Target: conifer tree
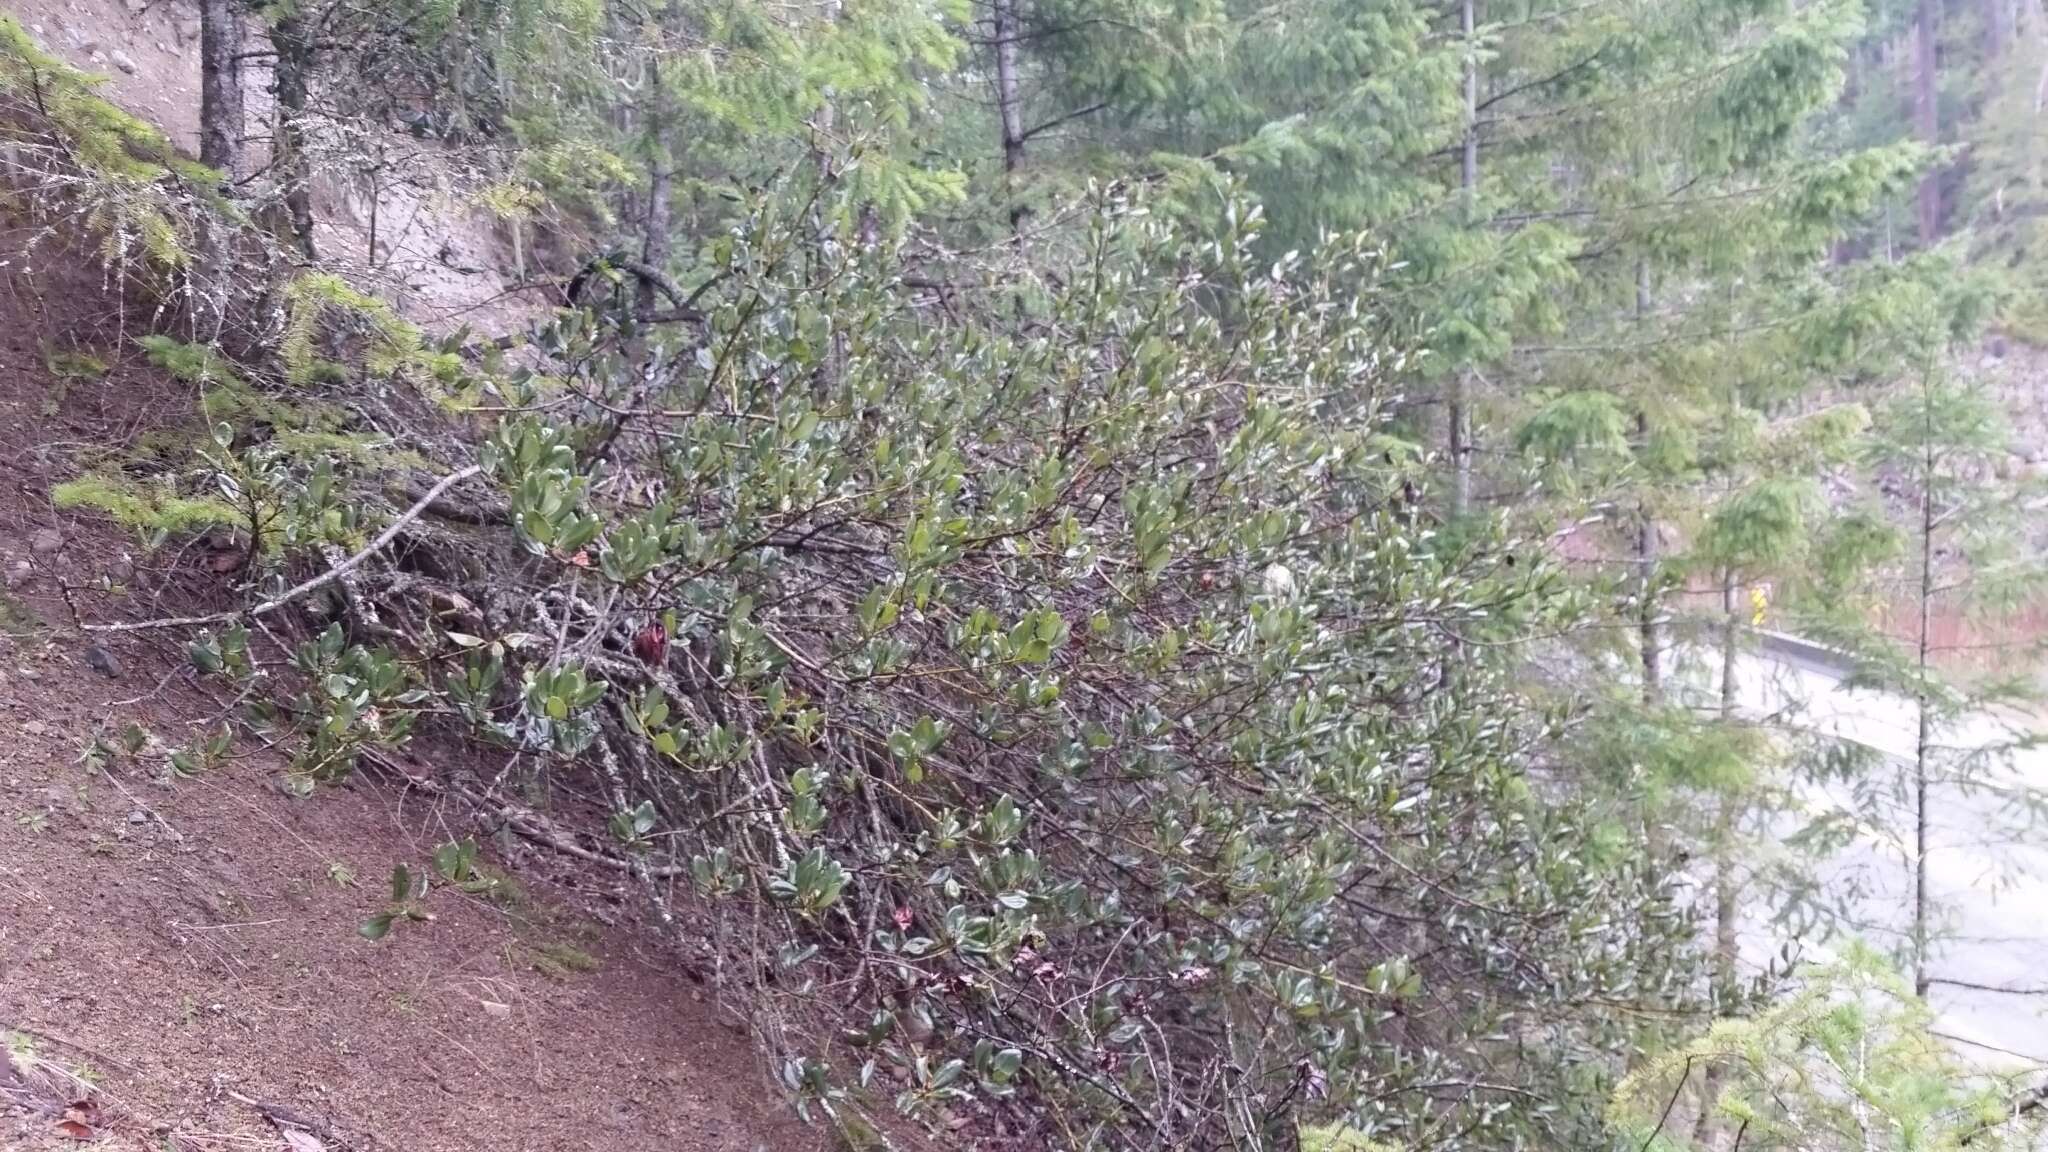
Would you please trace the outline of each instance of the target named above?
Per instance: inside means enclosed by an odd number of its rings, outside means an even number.
[[[1937,947],[1943,911],[1929,877],[1930,863],[1944,847],[1936,833],[1945,809],[1970,809],[1973,843],[1981,848],[2021,840],[2048,810],[2048,799],[2013,769],[2012,756],[2034,742],[2005,708],[2034,700],[2039,644],[2006,638],[2008,620],[2036,601],[2048,582],[2025,511],[2024,489],[2002,475],[2008,454],[2006,418],[1984,388],[1958,365],[1957,347],[1974,338],[1987,306],[1984,277],[1971,277],[1946,259],[1927,258],[1896,279],[1886,341],[1899,358],[1900,380],[1880,410],[1864,453],[1874,505],[1867,520],[1893,524],[1897,545],[1871,573],[1892,610],[1859,630],[1847,621],[1838,637],[1858,657],[1851,687],[1887,693],[1911,702],[1912,743],[1859,781],[1845,807],[1845,818],[1885,832],[1905,873],[1901,956],[1916,994],[1925,997],[1940,978]],[[1943,634],[1942,617],[1970,625],[1963,638]]]

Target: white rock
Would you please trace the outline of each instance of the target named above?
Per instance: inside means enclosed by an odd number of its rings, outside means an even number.
[[[137,73],[138,65],[130,56],[117,48],[111,55],[111,62],[123,72],[131,75]]]

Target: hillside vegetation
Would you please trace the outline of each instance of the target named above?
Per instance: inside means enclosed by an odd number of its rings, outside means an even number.
[[[2025,697],[2032,665],[2016,652],[1959,674],[1932,639],[1935,613],[2025,610],[2041,573],[2001,408],[1961,355],[1992,325],[2026,336],[2029,264],[1956,205],[2034,137],[2005,118],[2042,16],[1999,8],[1970,150],[1938,114],[1873,118],[1871,69],[1902,33],[1858,2],[1540,4],[727,0],[200,1],[198,144],[189,155],[10,18],[0,18],[0,127],[16,279],[35,286],[86,252],[126,315],[119,338],[191,412],[125,447],[74,454],[50,501],[112,522],[197,591],[81,614],[83,640],[176,639],[190,680],[234,701],[166,770],[202,779],[251,741],[286,756],[278,784],[307,806],[360,779],[446,802],[590,875],[621,879],[662,962],[705,979],[799,1113],[854,1149],[944,1139],[990,1148],[1982,1148],[2031,1140],[2034,1089],[1969,1073],[1932,1037],[1925,1000],[1941,917],[1925,886],[1931,782],[1992,781],[2012,748],[1950,750],[1944,726]],[[1908,764],[1738,704],[1742,656],[1779,632],[1802,633],[1914,712],[1920,739]],[[474,326],[431,320],[391,252],[418,239],[404,209],[488,233],[489,274],[512,284]],[[1889,956],[1849,944],[1851,893],[1818,882],[1829,849],[1881,826],[1905,847],[1909,930]],[[453,835],[358,926],[366,947],[405,950],[436,890],[489,888],[477,839]],[[1742,964],[1744,917],[1788,923],[1832,965]],[[2015,228],[2039,173],[1998,185],[1994,227]],[[1842,784],[1839,811],[1797,813],[1797,784]],[[1932,84],[1944,13],[1926,0],[1916,20]],[[84,346],[46,351],[48,374],[95,373]],[[2022,833],[2039,804],[2019,788],[2006,834]]]

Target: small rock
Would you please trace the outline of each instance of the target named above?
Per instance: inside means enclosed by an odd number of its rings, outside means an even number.
[[[28,561],[22,560],[16,562],[9,567],[5,575],[5,584],[7,588],[12,589],[18,588],[28,583],[33,578],[33,569]]]
[[[135,74],[138,70],[138,65],[129,55],[117,48],[111,55],[110,59],[114,66],[127,74]]]
[[[125,553],[110,564],[108,570],[108,577],[118,583],[126,583],[134,578],[135,572],[135,566],[131,557]]]
[[[53,528],[46,528],[37,531],[31,538],[31,548],[34,553],[40,555],[50,555],[59,551],[64,543],[63,533]]]
[[[85,663],[92,669],[109,678],[118,678],[121,674],[121,666],[117,658],[108,650],[102,646],[95,644],[88,647],[84,654]]]
[[[28,668],[19,668],[16,673],[22,678],[29,681],[35,681],[41,679],[41,674],[39,670]]]
[[[143,810],[137,809],[131,811],[128,815],[127,820],[130,825],[140,825],[148,823],[148,816]]]
[[[180,47],[188,47],[198,42],[202,33],[202,23],[198,17],[187,17],[179,21],[176,27],[176,36]]]
[[[146,13],[150,6],[149,0],[124,0],[124,6],[131,16],[140,16]]]
[[[28,721],[23,723],[22,730],[25,734],[33,736],[42,736],[47,734],[48,728],[44,722],[38,721]]]

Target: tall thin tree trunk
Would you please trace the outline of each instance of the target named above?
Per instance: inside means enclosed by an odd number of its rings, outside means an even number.
[[[837,124],[835,103],[829,97],[821,102],[812,119],[813,135],[812,160],[820,183],[829,182],[833,177],[833,146],[831,138]],[[842,13],[842,0],[827,0],[820,14],[822,23],[827,27],[836,25]],[[814,231],[819,231],[820,224],[825,215],[823,204],[824,196],[817,197],[813,222]],[[821,231],[818,237],[822,243],[824,237]]]
[[[1476,0],[1461,0],[1461,24],[1467,56],[1464,65],[1465,124],[1461,170],[1461,187],[1469,205],[1475,190],[1478,178],[1479,145],[1476,124],[1478,108],[1479,74],[1475,39],[1476,29]]]
[[[1738,828],[1737,817],[1740,803],[1731,797],[1723,797],[1716,832],[1717,840],[1721,842],[1716,862],[1715,895],[1716,922],[1715,929],[1714,977],[1724,996],[1731,996],[1737,985],[1738,938],[1740,885],[1736,882],[1734,852],[1726,845],[1732,841]]]
[[[1663,702],[1663,682],[1659,628],[1662,605],[1657,583],[1659,543],[1655,514],[1646,494],[1638,496],[1637,507],[1638,622],[1643,704],[1650,708],[1660,707]],[[1636,273],[1635,319],[1639,326],[1645,321],[1652,305],[1648,260],[1638,258]],[[1647,414],[1639,404],[1635,419],[1635,431],[1639,443],[1646,445],[1650,432]]]
[[[200,162],[223,173],[231,184],[240,174],[244,108],[239,52],[242,40],[242,23],[238,0],[201,0],[201,73]]]
[[[1470,415],[1472,371],[1461,367],[1450,382],[1446,403],[1447,437],[1453,472],[1451,511],[1454,516],[1464,516],[1470,505],[1472,474],[1471,419]],[[1476,212],[1476,199],[1479,176],[1479,142],[1477,128],[1479,77],[1476,41],[1476,0],[1461,0],[1461,25],[1465,40],[1466,56],[1464,67],[1465,124],[1461,166],[1461,192],[1468,216]]]
[[[664,271],[672,253],[674,158],[672,135],[675,112],[662,67],[662,52],[667,51],[675,17],[675,5],[667,2],[654,17],[660,37],[660,49],[653,54],[648,65],[646,97],[642,111],[643,146],[647,154],[648,180],[642,223],[640,262],[656,271]],[[644,313],[654,311],[656,287],[643,276],[636,281],[635,310]]]
[[[1722,673],[1720,683],[1719,718],[1724,723],[1732,721],[1736,711],[1738,683],[1736,664],[1739,655],[1740,621],[1737,598],[1739,585],[1736,572],[1732,568],[1724,570],[1722,580],[1723,627],[1721,633]]]
[[[1469,509],[1472,488],[1470,402],[1471,370],[1461,369],[1449,380],[1446,407],[1448,447],[1454,469],[1451,499],[1452,516],[1463,516]]]
[[[314,50],[304,18],[288,8],[271,26],[270,37],[275,54],[274,89],[277,107],[277,129],[275,139],[275,163],[282,183],[283,197],[293,238],[307,262],[316,259],[311,193],[311,167],[306,151],[305,127]]]
[[[996,85],[1006,192],[1012,199],[1010,218],[1013,229],[1020,228],[1026,212],[1021,202],[1017,200],[1016,175],[1024,162],[1026,137],[1023,125],[1018,47],[1021,31],[1015,0],[992,0],[992,29],[995,42]]]
[[[1939,144],[1938,73],[1938,50],[1939,0],[1918,0],[1914,33],[1913,108],[1915,131],[1919,139],[1931,147]],[[1920,181],[1917,194],[1917,219],[1920,245],[1929,248],[1939,240],[1942,221],[1941,171],[1931,169]]]
[[[665,3],[653,13],[658,44],[647,65],[645,98],[640,102],[638,124],[647,165],[648,183],[642,205],[640,263],[653,272],[664,273],[673,251],[674,149],[673,133],[676,113],[662,65],[664,53],[669,50],[676,12],[674,3]],[[647,330],[636,325],[623,351],[640,374],[630,393],[629,407],[637,407],[651,384],[651,353]],[[645,275],[636,277],[632,307],[636,316],[650,315],[658,309],[657,285]],[[624,426],[624,417],[617,418],[601,442],[606,451]]]
[[[1911,943],[1915,994],[1925,999],[1930,983],[1929,958],[1929,905],[1927,879],[1931,737],[1928,684],[1930,657],[1930,622],[1934,585],[1934,467],[1931,398],[1923,396],[1923,467],[1920,509],[1920,568],[1919,575],[1916,666],[1917,729],[1914,768],[1914,838]]]
[[[1637,514],[1637,562],[1639,569],[1638,621],[1643,703],[1652,708],[1661,706],[1664,697],[1659,624],[1661,616],[1661,597],[1657,590],[1657,568],[1659,560],[1658,531],[1654,513],[1644,497],[1639,499]],[[1640,438],[1648,434],[1647,417],[1639,412],[1636,418],[1637,433]]]
[[[201,0],[201,67],[200,160],[221,174],[230,193],[243,168],[244,98],[238,53],[243,39],[239,0]],[[234,292],[232,226],[219,214],[205,212],[202,216],[198,267],[191,281],[193,307],[190,314],[198,341],[211,344],[220,341]]]
[[[1724,793],[1719,800],[1713,837],[1714,944],[1712,974],[1715,994],[1728,1003],[1737,990],[1739,949],[1738,935],[1741,887],[1737,879],[1734,840],[1739,827],[1740,800]],[[1733,722],[1736,712],[1740,624],[1737,603],[1737,573],[1731,568],[1722,571],[1722,604],[1719,719],[1724,726]],[[1695,1143],[1705,1146],[1713,1141],[1716,1124],[1712,1104],[1719,1096],[1724,1079],[1720,1065],[1709,1065],[1703,1078],[1704,1105],[1695,1125]]]
[[[382,171],[386,164],[386,145],[380,140],[374,146],[375,160],[364,168],[368,186],[367,225],[367,255],[368,267],[374,271],[379,259],[379,235],[381,195],[383,187],[381,180]]]

